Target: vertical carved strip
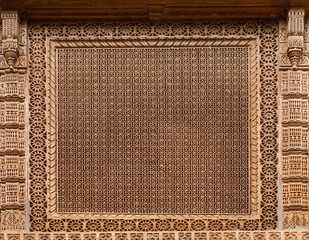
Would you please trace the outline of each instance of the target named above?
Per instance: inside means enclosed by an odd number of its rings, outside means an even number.
[[[281,23],[279,39],[280,43],[280,55],[279,59],[281,74],[281,127],[282,150],[281,154],[282,166],[283,199],[284,215],[284,228],[294,228],[297,226],[308,226],[308,150],[308,87],[309,77],[306,56],[307,49],[304,43],[304,36],[305,32],[304,19],[305,14],[303,9],[291,9],[289,12],[287,28]]]
[[[17,12],[11,11],[4,11],[1,13],[2,23],[2,43],[0,51],[0,62],[3,58],[7,62],[1,62],[0,67],[0,230],[25,230],[25,214],[24,210],[25,202],[25,193],[26,189],[25,182],[25,83],[26,61],[26,25],[19,27]],[[20,32],[23,32],[23,43],[19,42]],[[18,55],[22,56],[19,61]]]

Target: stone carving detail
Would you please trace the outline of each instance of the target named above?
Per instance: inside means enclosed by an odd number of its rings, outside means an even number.
[[[1,213],[1,219],[0,226],[0,230],[24,230],[25,228],[25,215],[24,211],[16,210],[6,210],[2,212]]]
[[[125,231],[186,231],[191,230],[195,231],[208,230],[216,231],[238,229],[244,230],[271,229],[276,228],[277,216],[277,200],[276,196],[277,188],[277,103],[276,99],[277,93],[276,55],[277,49],[277,24],[249,22],[243,23],[212,23],[184,24],[58,24],[32,25],[29,32],[30,40],[30,202],[31,206],[30,219],[30,230],[35,231],[114,231],[118,230]],[[52,78],[53,72],[46,71],[51,63],[55,64],[55,59],[51,50],[55,41],[62,47],[73,47],[77,45],[90,48],[97,47],[126,47],[138,44],[145,44],[145,46],[158,46],[160,37],[166,39],[163,43],[168,43],[177,46],[187,39],[188,44],[197,44],[214,43],[226,38],[240,43],[247,38],[257,39],[258,35],[260,60],[250,63],[261,68],[259,96],[261,100],[259,104],[261,113],[260,118],[262,129],[260,133],[261,145],[257,149],[262,153],[258,163],[262,171],[260,175],[261,182],[260,189],[255,190],[261,192],[262,198],[258,203],[261,214],[257,217],[253,218],[238,215],[237,219],[215,219],[199,217],[194,219],[189,218],[157,218],[153,219],[110,217],[79,218],[79,214],[66,218],[61,214],[57,217],[51,217],[46,206],[50,207],[50,194],[46,189],[54,182],[49,182],[47,177],[53,174],[53,165],[47,165],[46,156],[50,162],[50,153],[46,150],[52,146],[46,144],[46,122],[52,119],[46,119],[46,107],[50,106],[50,102],[46,102],[46,87],[50,90],[51,85],[46,85],[47,78]],[[168,239],[171,233],[162,233],[162,239]],[[213,40],[201,41],[205,37]],[[251,73],[257,76],[258,70]],[[216,233],[210,233],[209,237],[211,238]]]
[[[57,108],[57,171],[57,211],[61,213],[79,212],[129,214],[250,214],[250,202],[249,164],[250,152],[256,164],[256,150],[250,148],[251,140],[257,137],[256,123],[249,120],[249,82],[254,87],[257,79],[248,80],[250,47],[244,46],[223,47],[219,46],[205,47],[187,47],[182,44],[179,48],[156,47],[152,48],[70,48],[56,47],[57,72],[54,76],[58,76],[56,86],[50,88],[58,88],[56,106],[46,107],[48,111]],[[256,108],[253,102],[251,119],[256,119]],[[125,170],[122,166],[128,169],[126,175],[118,175]],[[241,169],[227,167],[227,161],[229,166],[242,166]],[[251,95],[255,95],[257,87],[253,88]],[[53,92],[46,97],[52,101]],[[101,190],[95,193],[90,187]],[[76,123],[84,129],[75,128]],[[160,146],[160,152],[153,146]],[[195,75],[196,71],[200,72],[199,77]],[[88,194],[75,194],[79,191]],[[215,69],[219,75],[209,69]],[[90,80],[82,76],[91,76]],[[198,178],[192,181],[194,174]],[[253,125],[250,136],[250,125]],[[115,205],[115,194],[118,199]],[[140,149],[148,149],[146,153]],[[114,78],[116,83],[109,81]],[[121,66],[117,65],[122,60]],[[121,151],[118,146],[123,146]]]
[[[302,9],[292,9],[289,11],[288,18],[289,16],[288,24],[288,28],[289,36],[303,36],[304,32],[304,19],[305,11]]]
[[[26,33],[26,23],[20,29],[17,12],[12,11],[4,11],[1,13],[2,23],[2,28],[0,54],[0,220],[0,230],[25,230],[25,195],[26,191],[25,186],[25,106],[25,73],[27,65],[26,60],[26,50],[27,46]],[[23,32],[23,46],[20,46],[18,40],[21,29]],[[16,63],[20,54],[24,60],[23,65]]]
[[[288,99],[282,101],[282,122],[293,122],[293,121],[297,122],[301,122],[306,123],[308,120],[308,101],[307,103],[306,99]]]
[[[281,93],[285,98],[289,96],[289,94],[301,96],[307,96],[309,93],[309,85],[308,87],[309,81],[308,72],[304,71],[282,71],[281,74],[281,84],[282,86]]]
[[[126,239],[135,240],[172,240],[176,239],[181,240],[226,240],[234,240],[238,239],[245,240],[269,240],[267,239],[276,240],[307,240],[309,237],[309,232],[304,230],[303,231],[297,230],[299,231],[260,231],[256,232],[230,231],[214,232],[208,231],[198,232],[200,231],[192,232],[150,232],[136,232],[132,233],[128,232],[101,233],[103,232],[89,233],[35,233],[31,232],[19,233],[0,233],[0,240],[8,239],[9,240],[128,240]]]
[[[12,183],[8,182],[6,183],[1,185],[1,199],[0,203],[2,207],[7,207],[19,205],[23,206],[25,203],[24,199],[25,189],[25,184],[23,183],[14,182]]]
[[[307,34],[305,30],[304,13],[302,9],[293,9],[289,11],[288,32],[289,35],[287,41],[280,42],[281,56],[287,53],[293,66],[286,65],[281,62],[281,105],[282,115],[281,119],[282,129],[281,133],[282,141],[282,171],[283,193],[284,221],[285,228],[294,228],[297,226],[309,227],[308,214],[309,200],[308,195],[309,191],[308,178],[308,109],[308,84],[309,78],[306,60],[308,54],[308,50],[304,42],[304,34]]]
[[[13,180],[14,179],[23,180],[25,177],[25,157],[23,156],[11,156],[7,155],[5,156],[0,156],[0,161],[1,165],[0,172],[0,176],[1,180],[9,179]]]
[[[291,126],[287,127],[284,127],[282,130],[282,145],[283,151],[291,150],[303,150],[305,151],[308,147],[308,129],[305,127],[298,127]]]
[[[302,9],[292,9],[289,11],[288,28],[288,40],[287,38],[288,46],[288,51],[287,53],[291,63],[295,68],[299,63],[303,51],[304,43],[303,45],[304,39],[304,21],[305,11]]]
[[[25,115],[24,117],[25,109],[25,105],[24,103],[16,102],[0,102],[0,124],[3,125],[11,126],[12,125],[24,125],[25,123]]]
[[[286,42],[287,40],[287,36],[288,38],[287,34],[288,34],[287,30],[287,26],[285,22],[281,20],[279,22],[279,42]]]
[[[20,74],[5,74],[0,77],[0,97],[3,98],[10,98],[19,97],[24,98],[25,96],[25,76]]]
[[[13,71],[13,69],[16,63],[19,53],[18,48],[19,28],[18,19],[18,15],[16,11],[2,11],[1,15],[3,28],[2,29],[2,36],[3,50],[4,56],[8,65],[10,69],[10,71]]]
[[[25,133],[23,129],[15,129],[7,128],[5,129],[0,129],[0,134],[1,138],[0,143],[1,141],[1,146],[0,150],[1,150],[4,152],[15,152],[13,151],[24,152],[25,150]]]

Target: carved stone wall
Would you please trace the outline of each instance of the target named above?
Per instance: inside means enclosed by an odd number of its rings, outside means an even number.
[[[309,239],[308,231],[294,230],[299,227],[309,229],[308,139],[309,23],[302,8],[291,8],[286,21],[246,21],[178,23],[39,23],[28,26],[19,20],[16,11],[3,11],[0,44],[0,239],[165,239]],[[218,144],[203,146],[197,145],[203,136]],[[171,116],[171,124],[160,125],[159,117]],[[180,88],[183,79],[191,79],[189,88]],[[142,186],[132,185],[131,180],[146,179]],[[140,153],[146,153],[145,162],[138,163]],[[160,165],[155,160],[161,157],[170,161]],[[100,186],[105,186],[106,194],[96,193]],[[161,167],[170,166],[173,171],[159,171]],[[205,166],[204,155],[213,155]],[[171,204],[169,208],[164,202],[169,197]],[[154,82],[160,86],[152,93]],[[109,120],[100,115],[102,111],[109,116]],[[156,126],[156,131],[149,133],[152,125]],[[147,207],[138,204],[147,202],[147,196],[149,201]],[[204,122],[212,125],[205,129]],[[154,198],[156,205],[149,206]],[[239,194],[231,201],[233,193]],[[230,89],[237,89],[234,96]],[[221,82],[223,74],[227,81]],[[179,119],[189,122],[184,125]]]

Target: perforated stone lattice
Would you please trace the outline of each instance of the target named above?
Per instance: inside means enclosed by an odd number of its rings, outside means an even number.
[[[176,48],[57,48],[58,80],[57,124],[58,130],[57,140],[58,147],[57,162],[58,212],[81,212],[171,214],[250,214],[249,153],[250,149],[249,80],[249,47],[219,47]]]
[[[277,173],[276,169],[277,159],[277,78],[276,67],[277,63],[275,59],[277,48],[277,24],[271,24],[247,22],[243,23],[212,23],[190,24],[95,24],[66,24],[34,25],[30,27],[30,156],[30,178],[31,230],[38,231],[98,231],[131,230],[154,231],[175,230],[179,231],[188,230],[223,230],[236,229],[251,230],[275,228],[277,219],[276,215],[277,207],[276,193],[277,189]],[[250,62],[250,66],[254,65],[259,66],[260,71],[251,71],[253,75],[259,76],[259,92],[258,96],[260,115],[258,119],[261,125],[261,130],[258,136],[260,140],[258,150],[261,154],[258,161],[261,171],[259,177],[253,173],[252,177],[259,180],[258,186],[252,190],[253,194],[261,193],[261,200],[257,202],[258,206],[259,217],[254,218],[238,216],[237,220],[225,218],[217,220],[206,217],[179,219],[177,217],[148,219],[136,218],[131,220],[119,217],[112,219],[105,217],[97,217],[93,219],[81,218],[79,213],[68,217],[63,216],[52,217],[49,213],[54,211],[51,201],[52,194],[47,192],[47,184],[54,184],[55,178],[48,178],[54,174],[50,159],[51,153],[46,150],[51,147],[50,142],[46,145],[50,131],[50,125],[46,126],[46,119],[50,123],[52,117],[46,113],[46,108],[50,102],[46,100],[46,88],[50,88],[50,85],[46,85],[46,80],[51,77],[50,67],[55,62],[54,53],[50,52],[52,41],[59,41],[64,47],[70,47],[71,42],[82,43],[82,47],[97,47],[101,44],[93,40],[100,38],[106,45],[106,39],[117,39],[108,43],[118,47],[122,44],[133,45],[137,42],[148,44],[152,44],[159,38],[166,38],[172,41],[173,46],[184,40],[176,40],[187,38],[189,42],[200,38],[211,37],[213,41],[203,41],[212,44],[219,42],[224,38],[236,41],[235,46],[243,41],[247,37],[255,38],[258,45],[259,62]],[[50,65],[46,65],[46,60]]]

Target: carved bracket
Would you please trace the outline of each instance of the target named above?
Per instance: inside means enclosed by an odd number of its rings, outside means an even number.
[[[14,71],[14,67],[17,61],[19,54],[19,40],[18,42],[19,36],[19,29],[18,16],[17,11],[2,11],[1,15],[3,27],[2,26],[3,47],[3,53],[8,66],[9,66],[10,71],[13,72]]]
[[[303,51],[304,39],[303,34],[304,36],[304,19],[305,13],[304,9],[292,9],[289,11],[288,18],[288,46],[287,55],[293,67],[297,67],[300,61]]]

